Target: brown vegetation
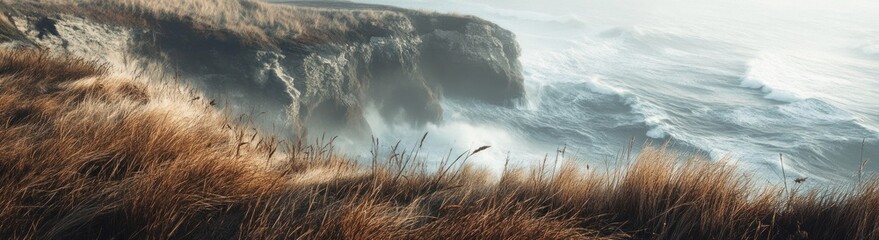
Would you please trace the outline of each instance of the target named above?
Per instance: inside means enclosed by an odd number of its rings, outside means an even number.
[[[169,21],[193,25],[205,32],[232,34],[246,44],[270,46],[287,41],[310,42],[325,42],[346,37],[362,26],[382,26],[393,19],[402,17],[399,13],[372,9],[366,10],[325,9],[265,3],[261,1],[249,0],[24,0],[0,1],[0,8],[19,13],[38,13],[42,15],[55,16],[60,13],[67,13],[75,16],[88,17],[109,24],[149,24],[154,21]]]
[[[874,181],[851,192],[803,193],[776,188],[756,189],[730,165],[714,163],[650,148],[643,150],[626,170],[604,173],[570,163],[560,168],[507,169],[498,180],[474,168],[446,165],[435,172],[423,169],[411,152],[394,151],[387,157],[374,157],[372,166],[362,166],[333,154],[329,143],[287,144],[262,135],[217,113],[206,99],[188,95],[175,85],[142,82],[108,74],[105,69],[80,59],[53,56],[39,52],[1,50],[0,57],[0,237],[37,239],[102,238],[280,239],[285,238],[330,239],[706,239],[879,239],[879,186]],[[472,152],[446,162],[464,162]]]
[[[0,43],[11,41],[15,40],[18,41],[30,42],[26,36],[24,36],[6,16],[0,16]]]

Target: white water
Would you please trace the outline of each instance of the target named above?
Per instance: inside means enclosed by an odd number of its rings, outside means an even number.
[[[716,159],[731,156],[748,171],[757,172],[762,179],[778,181],[779,169],[778,153],[785,154],[785,169],[791,177],[809,177],[817,183],[842,182],[853,179],[859,168],[862,139],[866,141],[865,157],[875,160],[866,166],[870,172],[879,168],[879,2],[867,0],[831,1],[711,1],[677,0],[570,1],[562,0],[535,1],[517,0],[362,0],[368,2],[435,11],[469,14],[487,19],[515,32],[523,48],[522,59],[528,94],[528,105],[514,109],[469,102],[445,101],[446,122],[426,129],[402,129],[381,124],[381,120],[373,118],[369,122],[381,139],[418,139],[424,131],[430,131],[433,146],[468,150],[483,145],[494,146],[478,161],[492,167],[501,164],[507,155],[521,163],[540,162],[545,154],[554,155],[557,147],[568,144],[581,159],[598,163],[615,155],[634,137],[641,141],[670,141],[678,148],[698,150]]]

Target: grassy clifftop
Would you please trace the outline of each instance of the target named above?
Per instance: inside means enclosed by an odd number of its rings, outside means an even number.
[[[62,0],[0,1],[0,9],[28,14],[52,15],[63,14],[87,17],[93,20],[113,25],[141,26],[147,28],[156,21],[169,21],[180,22],[198,27],[206,34],[218,34],[237,39],[246,45],[258,45],[269,47],[290,42],[303,43],[324,43],[347,39],[369,40],[369,35],[379,34],[383,31],[407,31],[406,26],[397,26],[407,13],[416,13],[414,11],[395,8],[360,5],[356,7],[338,7],[339,3],[310,2],[306,1],[283,4],[272,4],[254,0]],[[450,18],[488,23],[474,17],[443,15],[419,12],[420,15]]]
[[[273,45],[285,41],[320,42],[342,37],[361,25],[378,24],[399,15],[384,11],[339,11],[289,6],[269,5],[260,1],[244,0],[133,0],[110,1],[96,0],[49,0],[47,1],[14,1],[2,4],[9,9],[15,9],[19,11],[42,12],[48,15],[64,13],[80,16],[87,16],[93,19],[111,24],[148,24],[152,21],[172,20],[189,22],[194,25],[202,27],[205,32],[225,33],[239,38],[249,44]]]
[[[879,239],[879,184],[869,182],[851,192],[801,192],[792,182],[790,188],[754,188],[729,165],[709,163],[697,157],[682,160],[683,156],[657,149],[645,149],[626,170],[607,173],[570,163],[561,168],[508,169],[496,180],[474,168],[440,167],[438,171],[425,171],[411,155],[398,152],[387,157],[375,157],[373,165],[364,166],[334,155],[327,144],[288,144],[254,131],[246,125],[230,121],[211,107],[212,103],[176,85],[112,75],[104,68],[80,59],[29,51],[0,50],[0,181],[0,236],[5,238],[74,239],[180,238],[193,239],[278,239],[291,238],[330,239],[704,239]],[[460,163],[479,150],[463,153]]]

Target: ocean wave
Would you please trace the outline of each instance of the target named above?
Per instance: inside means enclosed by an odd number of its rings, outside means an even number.
[[[852,122],[856,119],[852,114],[842,109],[836,107],[826,102],[816,99],[807,99],[802,101],[762,108],[753,107],[743,108],[739,108],[728,112],[712,113],[726,118],[730,123],[750,128],[766,128],[766,130],[781,126],[799,126],[806,127],[818,125],[837,124],[847,122]]]
[[[860,47],[859,49],[864,53],[870,55],[879,55],[879,43],[873,43],[869,44],[866,44]]]
[[[588,26],[586,22],[574,15],[553,15],[537,12],[518,10],[496,8],[483,4],[473,4],[481,7],[482,10],[494,15],[521,21],[536,21],[546,23],[562,24],[563,25],[575,27],[584,27]]]
[[[784,102],[796,102],[804,99],[795,93],[781,89],[776,89],[776,88],[761,81],[759,79],[753,78],[749,75],[749,76],[742,80],[740,86],[745,88],[758,89],[765,93],[764,98],[777,101]]]
[[[612,39],[632,44],[641,47],[648,48],[656,44],[679,42],[684,39],[678,36],[671,34],[658,31],[654,31],[636,26],[627,26],[625,27],[614,27],[598,34],[599,37],[607,39]]]
[[[837,106],[856,116],[866,126],[871,126],[873,130],[878,126],[875,115],[877,109],[875,100],[872,96],[879,94],[876,77],[879,72],[875,70],[875,63],[850,56],[838,56],[821,52],[791,51],[764,51],[747,61],[747,70],[741,77],[740,87],[760,90],[763,98],[786,103],[793,103],[811,99],[817,99]]]
[[[799,175],[820,178],[816,173],[831,166],[846,169],[856,169],[857,159],[851,156],[852,151],[858,151],[860,141],[877,142],[877,133],[861,124],[852,113],[819,99],[805,99],[796,102],[765,106],[739,106],[720,108],[695,114],[692,118],[704,119],[713,123],[715,127],[685,132],[683,138],[690,142],[698,142],[706,149],[712,149],[712,158],[721,158],[728,154],[734,154],[733,158],[759,169],[769,170],[764,175],[780,172],[781,164],[778,159],[778,154],[783,153],[786,159],[784,167],[789,175],[795,176]]]
[[[618,97],[622,100],[624,104],[631,108],[631,113],[641,116],[642,123],[646,125],[649,130],[644,134],[648,137],[655,139],[661,139],[671,136],[667,133],[672,126],[665,123],[670,119],[656,106],[643,100],[639,97],[626,90],[604,83],[601,76],[594,76],[582,82],[591,92]]]
[[[611,28],[596,35],[600,38],[615,40],[635,47],[640,50],[646,50],[657,51],[664,54],[679,55],[689,55],[691,51],[709,50],[713,51],[717,49],[728,49],[732,46],[725,42],[704,38],[697,35],[689,34],[683,30],[646,28],[637,26],[625,26]]]
[[[747,62],[748,69],[740,84],[741,87],[761,90],[764,94],[764,98],[777,101],[786,102],[795,102],[805,99],[802,95],[797,93],[795,84],[802,79],[809,79],[808,72],[804,70],[795,61],[776,54],[762,54]]]
[[[842,109],[836,107],[826,102],[815,99],[807,99],[807,100],[780,106],[778,108],[778,112],[790,119],[809,119],[813,123],[833,123],[854,121],[855,117],[850,113]]]
[[[608,95],[615,95],[623,97],[627,97],[628,93],[624,90],[610,85],[603,82],[599,76],[593,76],[582,83],[587,87],[587,88],[593,92]]]
[[[869,57],[879,58],[879,41],[872,41],[874,42],[867,43],[857,47],[856,50],[859,54],[861,54],[865,55]]]
[[[519,22],[533,22],[550,23],[556,26],[560,25],[574,27],[587,27],[587,23],[575,15],[555,15],[533,11],[499,8],[488,4],[459,0],[447,0],[443,1],[429,0],[416,1],[416,0],[405,2],[382,0],[375,0],[370,2],[408,7],[413,8],[423,8],[426,6],[430,9],[451,12],[470,14],[495,21],[500,20],[513,20]]]
[[[669,122],[669,118],[661,108],[647,101],[626,89],[608,83],[605,75],[597,74],[584,74],[584,66],[603,67],[595,65],[606,64],[594,58],[614,55],[614,49],[606,45],[596,44],[583,44],[583,46],[559,52],[552,51],[528,54],[523,60],[526,72],[526,82],[532,86],[529,96],[529,102],[547,105],[556,104],[571,104],[567,102],[557,102],[566,100],[559,96],[560,92],[546,93],[541,89],[555,86],[568,89],[563,91],[567,94],[582,92],[584,96],[578,96],[575,100],[584,102],[582,108],[574,111],[599,111],[612,108],[629,109],[626,117],[621,117],[621,122],[612,124],[618,127],[640,125],[648,129],[642,134],[653,139],[664,139],[672,136],[669,132],[673,129]],[[602,95],[605,97],[598,97],[594,94]],[[532,107],[528,109],[534,110],[538,108]],[[612,114],[622,114],[617,111]]]

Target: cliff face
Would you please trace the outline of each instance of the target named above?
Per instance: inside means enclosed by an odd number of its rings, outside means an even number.
[[[274,25],[282,25],[290,19],[276,19],[276,23],[249,26],[263,29],[244,31],[245,27],[231,28],[240,25],[205,20],[196,15],[192,17],[138,10],[139,5],[116,7],[84,1],[76,4],[19,3],[1,6],[19,31],[41,47],[94,58],[134,73],[159,72],[167,79],[173,76],[212,97],[213,105],[229,110],[233,115],[248,114],[266,130],[296,137],[308,132],[362,138],[369,137],[370,133],[364,114],[367,108],[375,108],[385,121],[415,125],[441,122],[442,116],[441,97],[462,98],[502,105],[511,105],[524,95],[523,80],[518,59],[519,49],[512,33],[486,21],[472,17],[436,14],[381,6],[346,3],[297,2],[291,7],[243,1],[230,0],[225,2],[248,11],[290,11],[318,19],[331,19],[338,30],[310,29],[303,25],[295,35],[275,35]]]

